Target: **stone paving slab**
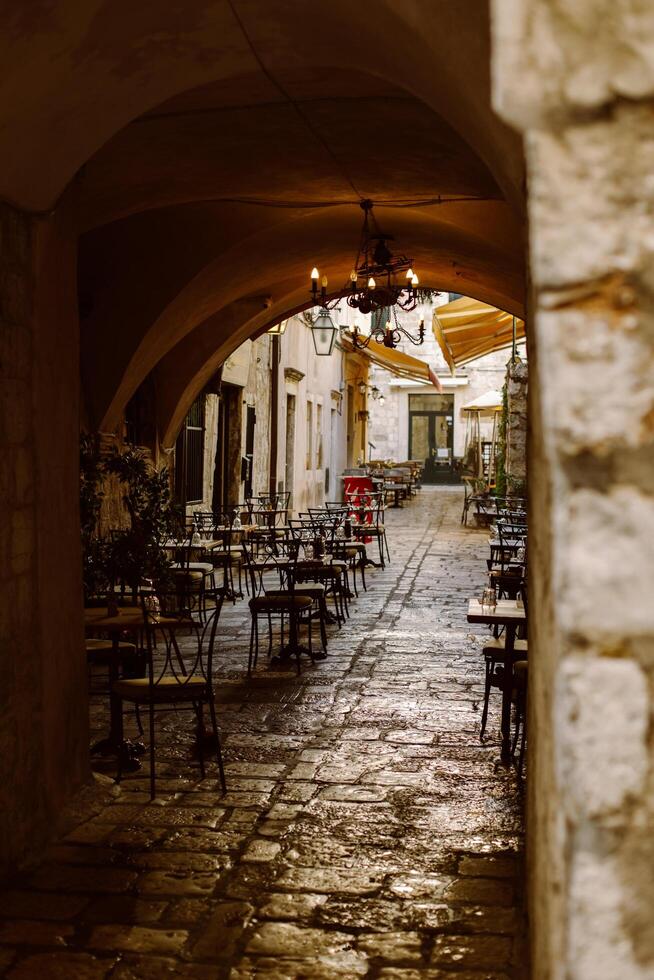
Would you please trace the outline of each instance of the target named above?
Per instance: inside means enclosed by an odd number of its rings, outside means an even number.
[[[364,977],[392,980],[517,980],[524,976],[521,901],[522,796],[514,773],[498,767],[498,697],[493,698],[487,743],[478,740],[483,674],[480,631],[466,623],[467,597],[478,592],[484,578],[487,532],[460,526],[461,490],[425,488],[411,506],[387,512],[392,565],[368,573],[369,591],[352,603],[350,620],[342,630],[329,627],[329,658],[301,671],[269,669],[263,656],[251,682],[245,677],[250,616],[245,602],[224,607],[217,661],[217,692],[229,791],[222,796],[213,766],[200,781],[190,714],[167,712],[157,722],[157,799],[150,803],[147,770],[127,777],[105,806],[47,850],[41,865],[0,892],[0,974],[13,978],[84,980],[178,977],[199,980]],[[103,697],[92,699],[92,738],[103,737],[109,724]],[[93,760],[98,769],[112,775],[110,760]],[[136,734],[132,717],[126,716],[128,734]]]

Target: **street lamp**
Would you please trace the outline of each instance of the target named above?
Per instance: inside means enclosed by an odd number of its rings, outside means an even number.
[[[323,308],[311,325],[311,330],[315,349],[317,356],[330,356],[333,350],[338,330],[334,324],[327,310]]]

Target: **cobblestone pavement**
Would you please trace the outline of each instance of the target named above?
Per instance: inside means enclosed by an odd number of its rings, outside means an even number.
[[[224,608],[217,678],[229,792],[221,797],[214,776],[197,782],[190,715],[169,713],[160,722],[159,798],[150,805],[144,771],[126,778],[119,792],[47,852],[45,862],[0,894],[0,971],[12,978],[190,978],[201,979],[379,977],[388,980],[514,980],[521,975],[520,879],[521,807],[515,775],[497,767],[498,741],[481,745],[478,738],[482,671],[479,629],[465,623],[466,600],[483,582],[487,534],[459,526],[461,495],[458,489],[427,489],[408,507],[387,513],[392,565],[369,574],[369,592],[353,605],[351,621],[341,631],[330,626],[329,659],[304,668],[300,677],[260,665],[251,684],[245,678],[249,617],[246,602]],[[93,708],[94,735],[107,732],[104,705]],[[488,730],[497,732],[498,713],[495,707]]]

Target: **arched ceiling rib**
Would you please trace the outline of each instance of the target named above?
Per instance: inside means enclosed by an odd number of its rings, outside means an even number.
[[[149,371],[185,336],[214,313],[247,295],[269,293],[278,301],[281,282],[293,282],[300,295],[291,305],[300,305],[307,294],[309,264],[316,260],[334,285],[347,281],[361,222],[360,209],[344,206],[301,213],[264,209],[269,223],[249,235],[220,223],[221,207],[183,207],[145,213],[97,233],[84,253],[95,270],[101,270],[100,291],[92,296],[93,311],[84,325],[82,344],[84,369],[90,413],[103,428],[115,425],[127,400]],[[508,308],[521,310],[522,284],[521,250],[517,228],[513,237],[506,229],[506,206],[500,201],[403,210],[379,209],[380,224],[396,234],[399,245],[409,244],[424,283],[473,294]],[[138,225],[128,237],[119,224]],[[118,253],[118,245],[125,240],[130,248]],[[483,209],[483,214],[472,214],[470,209]]]
[[[278,204],[356,201],[357,197],[343,177],[343,171],[326,153],[291,106],[277,102],[234,107],[220,104],[217,95],[200,90],[188,95],[186,109],[148,115],[127,127],[82,169],[78,189],[80,224],[85,229],[150,208],[204,200],[269,200]],[[355,98],[330,95],[302,105],[329,143],[355,187],[372,200],[416,200],[441,196],[502,197],[490,173],[451,126],[429,108],[402,91],[357,72],[349,72],[353,90],[367,89],[369,94]]]
[[[217,312],[180,340],[158,363],[154,372],[158,393],[158,429],[163,447],[171,447],[193,402],[214,375],[224,360],[246,340],[257,336],[270,325],[307,306],[306,281],[298,287],[295,279],[284,282],[275,281],[278,298],[270,308],[262,309],[261,297],[242,299]],[[454,268],[442,274],[438,284],[444,291],[458,291],[461,287],[461,278]],[[482,282],[473,287],[480,298],[489,301],[489,293]],[[508,297],[495,293],[495,302],[502,302],[503,308],[509,306]],[[338,313],[333,313],[334,322],[338,323]]]
[[[486,0],[415,0],[400,4],[393,0],[315,0],[310,5],[298,0],[233,0],[249,37],[248,41],[227,0],[169,0],[144,0],[136,5],[126,0],[61,0],[56,4],[6,4],[0,16],[0,56],[4,71],[0,89],[0,126],[5,136],[5,151],[0,159],[0,195],[27,209],[50,209],[78,169],[132,120],[193,88],[220,83],[233,86],[247,72],[259,73],[260,101],[276,101],[280,91],[263,75],[250,47],[250,40],[273,76],[284,80],[293,99],[316,98],[315,73],[322,73],[323,84],[356,65],[359,70],[402,88],[429,106],[453,127],[493,174],[505,193],[519,199],[522,175],[519,141],[490,111],[488,12]]]
[[[377,212],[402,249],[415,257],[423,283],[468,293],[521,314],[523,286],[521,227],[522,159],[520,141],[490,109],[488,0],[312,0],[140,0],[62,0],[52,3],[6,5],[0,13],[0,122],[5,147],[0,159],[0,196],[28,209],[50,209],[69,186],[81,232],[79,270],[82,322],[82,373],[90,415],[99,426],[117,425],[127,400],[148,373],[201,340],[215,344],[210,360],[260,322],[232,305],[261,292],[270,293],[280,314],[304,301],[308,267],[316,260],[335,283],[346,280],[356,248],[361,220],[357,195],[411,207]],[[443,196],[475,198],[464,204],[418,207],[416,201]],[[199,377],[196,366],[174,386],[184,400]],[[229,325],[220,311],[234,309]]]

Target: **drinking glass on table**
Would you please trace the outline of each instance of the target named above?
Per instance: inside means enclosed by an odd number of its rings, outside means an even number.
[[[494,586],[486,586],[483,590],[481,600],[482,608],[492,611],[496,607],[497,601],[496,592]]]

